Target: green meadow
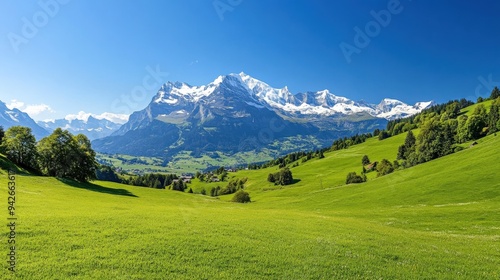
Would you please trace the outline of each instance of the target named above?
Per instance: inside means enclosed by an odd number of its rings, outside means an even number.
[[[3,262],[2,278],[35,279],[434,279],[500,279],[500,181],[499,168],[500,136],[491,135],[478,141],[478,145],[433,161],[377,178],[375,173],[369,173],[368,182],[355,185],[344,185],[347,172],[361,172],[361,157],[366,154],[373,161],[396,159],[397,147],[405,141],[403,134],[380,141],[374,138],[345,150],[325,153],[325,159],[314,159],[291,169],[297,183],[283,188],[267,183],[267,175],[278,169],[248,170],[229,174],[234,178],[248,177],[245,189],[251,194],[252,203],[240,204],[229,202],[232,195],[215,198],[201,195],[137,187],[98,181],[88,184],[81,184],[54,178],[33,176],[18,169],[16,201],[17,224],[16,233],[17,266],[15,275],[7,270],[7,263]],[[1,158],[0,191],[5,224],[7,220],[7,168],[12,166],[5,158]],[[203,183],[196,180],[189,186],[196,192],[227,183]],[[5,236],[2,245],[4,257],[9,251]]]

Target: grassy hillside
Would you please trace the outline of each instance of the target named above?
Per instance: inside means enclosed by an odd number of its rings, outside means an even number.
[[[227,202],[230,197],[215,198],[172,191],[141,188],[105,182],[83,185],[50,178],[21,175],[17,177],[18,249],[18,279],[256,279],[267,278],[290,279],[334,279],[345,278],[379,279],[498,279],[500,275],[500,176],[497,172],[500,136],[490,136],[482,139],[477,146],[434,161],[378,178],[371,174],[366,184],[343,186],[347,172],[361,170],[361,157],[366,153],[373,162],[385,158],[395,160],[397,148],[404,140],[404,134],[381,141],[370,139],[365,143],[346,150],[326,153],[324,159],[315,159],[292,169],[296,184],[281,188],[268,185],[267,174],[277,169],[237,172],[231,176],[250,178],[246,186],[254,202],[247,205]],[[3,170],[0,175],[0,201],[7,201],[7,175]],[[193,189],[214,185],[194,181]],[[7,163],[4,158],[0,158],[2,169]],[[5,240],[2,249],[8,250]]]

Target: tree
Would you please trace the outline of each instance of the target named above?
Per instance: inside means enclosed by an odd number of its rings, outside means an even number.
[[[366,176],[360,176],[355,173],[357,172],[349,172],[346,178],[346,184],[362,183],[366,181]]]
[[[410,132],[409,130],[405,139],[405,143],[399,147],[398,152],[397,159],[400,160],[407,160],[410,154],[415,152],[416,139],[412,131],[410,129]]]
[[[483,97],[478,97],[477,99],[477,103],[482,103],[484,101]]]
[[[282,168],[279,172],[273,174],[269,174],[267,179],[268,181],[273,183],[276,185],[288,185],[293,183],[293,177],[292,173],[288,167],[284,167],[286,168]]]
[[[362,158],[362,165],[364,166],[370,164],[370,161],[367,155],[364,155]]]
[[[460,103],[458,102],[454,102],[452,103],[447,105],[446,108],[446,112],[448,113],[448,117],[451,118],[456,118],[460,112]]]
[[[386,175],[392,173],[394,170],[394,168],[391,162],[386,159],[383,159],[377,166],[377,177]]]
[[[2,143],[2,141],[5,135],[5,134],[4,130],[2,126],[0,126],[0,146]]]
[[[95,158],[95,152],[92,150],[90,142],[86,136],[82,134],[75,136],[65,130],[58,128],[49,136],[44,138],[38,143],[37,147],[39,155],[39,165],[42,173],[51,176],[76,180],[82,182],[86,182],[95,178],[95,173],[97,166]]]
[[[492,91],[490,97],[491,100],[493,100],[499,97],[500,97],[500,91],[496,85],[495,87]]]
[[[467,138],[469,140],[474,140],[479,138],[483,135],[482,134],[483,129],[486,125],[484,118],[480,115],[474,115],[476,114],[472,115],[468,118],[466,123],[465,126]]]
[[[238,190],[240,191],[236,192],[231,201],[234,202],[243,203],[247,203],[251,202],[250,194],[242,190]]]
[[[36,161],[37,155],[36,144],[36,140],[32,133],[30,128],[26,127],[18,126],[13,126],[8,129],[5,133],[2,143],[0,147],[9,159],[18,164],[24,167],[33,169],[37,169]]]
[[[186,187],[185,183],[182,180],[178,179],[179,180],[174,180],[171,186],[171,190],[179,191],[184,192],[184,191]]]
[[[321,159],[325,158],[324,153],[322,150],[320,150],[318,158]]]
[[[274,174],[270,173],[268,176],[267,181],[273,183],[275,183],[276,180]]]
[[[378,139],[381,140],[383,140],[390,137],[389,133],[387,131],[383,130],[383,132],[382,130],[378,136]]]
[[[74,177],[77,181],[86,182],[90,180],[95,179],[95,171],[97,167],[97,163],[95,159],[96,154],[94,150],[92,149],[90,140],[83,134],[79,134],[74,137],[77,146],[74,152],[76,155],[77,161],[73,163],[73,168]],[[155,184],[155,188],[162,188],[160,182],[158,182],[157,187]]]
[[[499,131],[498,130],[496,126],[497,123],[500,119],[500,106],[495,103],[493,103],[490,108],[490,110],[488,116],[488,126],[491,133]]]
[[[438,121],[430,121],[421,126],[421,131],[418,136],[416,148],[416,152],[418,156],[416,164],[425,162],[453,153],[452,147],[455,142],[455,132],[452,125],[449,123],[441,123]]]
[[[277,182],[280,185],[288,185],[293,183],[293,178],[292,173],[288,167],[281,169],[279,173],[279,178]]]

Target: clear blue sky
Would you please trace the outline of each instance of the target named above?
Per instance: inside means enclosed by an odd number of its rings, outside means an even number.
[[[276,87],[288,86],[292,92],[328,89],[337,95],[377,103],[384,97],[396,98],[408,103],[431,100],[440,102],[463,97],[475,100],[478,95],[488,95],[492,85],[500,85],[500,2],[496,0],[474,1],[416,1],[404,0],[394,9],[397,1],[325,0],[220,0],[132,1],[60,0],[57,9],[50,5],[48,14],[38,1],[0,1],[0,100],[9,103],[14,99],[27,105],[48,105],[29,108],[31,112],[49,110],[33,116],[37,119],[59,118],[82,111],[98,114],[105,112],[127,113],[144,108],[161,84],[149,78],[147,97],[132,93],[149,75],[147,67],[170,73],[159,78],[166,80],[182,81],[195,85],[207,84],[219,75],[243,71]],[[358,52],[351,55],[349,63],[340,47],[342,42],[356,47],[354,27],[364,30],[367,25],[372,28],[370,42],[359,47]],[[371,11],[389,10],[388,5],[392,7],[391,20],[378,29],[370,22],[374,20]],[[29,30],[25,20],[35,24],[36,31]],[[42,3],[53,3],[58,0],[41,0]],[[121,100],[122,96],[129,97],[131,101]]]

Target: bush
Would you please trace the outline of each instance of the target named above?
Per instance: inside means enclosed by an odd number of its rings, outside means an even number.
[[[273,174],[269,174],[267,180],[272,183],[276,185],[288,185],[293,183],[293,178],[292,173],[288,167],[285,167],[278,172]]]
[[[386,159],[383,159],[377,166],[377,172],[378,172],[377,176],[383,176],[392,173],[394,170],[394,168],[391,162]]]
[[[243,203],[247,203],[251,202],[250,195],[246,192],[242,190],[238,190],[240,191],[236,192],[231,201],[234,202]]]
[[[346,184],[361,183],[366,182],[366,176],[361,176],[356,174],[356,172],[350,172],[347,176],[346,180]]]

